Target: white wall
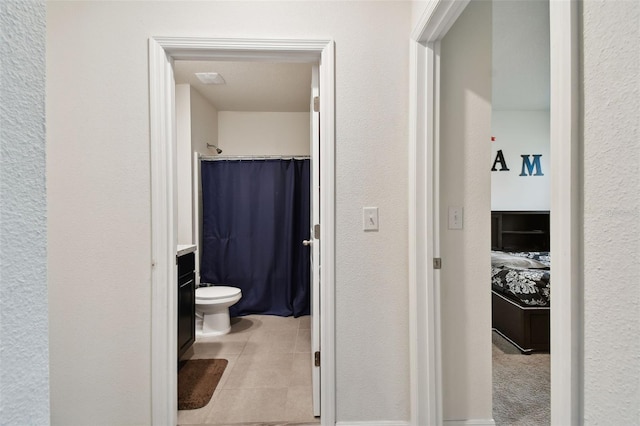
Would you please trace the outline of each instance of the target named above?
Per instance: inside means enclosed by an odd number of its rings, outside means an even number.
[[[0,2],[0,152],[0,425],[45,425],[49,423],[49,350],[47,296],[47,245],[45,166],[45,107],[44,102],[45,80],[45,3],[41,1],[24,2]]]
[[[54,3],[47,4],[47,162],[50,343],[51,420],[53,424],[78,425],[99,421],[105,424],[148,424],[150,420],[150,264],[149,97],[146,63],[147,49],[145,40],[129,38],[125,23],[133,16],[113,5],[88,2]]]
[[[494,164],[497,151],[501,149],[509,170],[492,171],[492,210],[550,210],[550,204],[550,123],[549,110],[550,74],[549,0],[523,1],[495,1],[492,8],[492,135],[497,139],[492,144],[492,155],[490,165]],[[540,161],[543,176],[521,176],[523,161],[521,155],[541,154]],[[503,167],[496,165],[498,170]]]
[[[207,144],[219,145],[218,133],[219,131],[219,113],[216,108],[199,93],[195,88],[191,87],[190,97],[191,101],[191,146],[193,152],[198,152],[205,155],[216,155],[215,148],[208,148]]]
[[[310,155],[310,112],[247,112],[219,111],[219,138],[220,148],[224,150],[224,155]]]
[[[582,65],[583,85],[584,231],[584,423],[588,425],[605,424],[638,424],[640,420],[640,312],[640,179],[638,173],[640,158],[640,73],[640,3],[615,1],[609,2],[582,2],[583,12],[582,27],[584,31]]]
[[[149,121],[148,38],[152,36],[183,36],[335,39],[336,47],[336,298],[337,350],[337,416],[339,421],[409,420],[409,367],[407,264],[407,214],[408,40],[410,23],[410,2],[121,2],[49,2],[47,15],[47,95],[50,150],[47,174],[49,192],[51,327],[51,407],[54,424],[91,424],[97,419],[106,424],[148,424],[150,420],[150,240]],[[362,232],[362,206],[380,207],[380,232]]]
[[[412,32],[417,25],[421,17],[424,13],[427,7],[430,2],[426,0],[416,0],[411,2],[412,3],[411,18],[411,24],[410,28]]]
[[[192,132],[191,119],[192,112],[191,103],[191,88],[189,84],[178,84],[175,88],[176,139],[177,204],[177,245],[193,244],[193,214],[192,203],[193,194],[192,187],[192,164],[193,160],[192,151],[192,143],[191,136]]]
[[[191,159],[192,169],[197,167],[197,174],[191,176],[189,189],[192,193],[191,202],[192,224],[197,225],[192,227],[192,242],[198,246],[198,251],[202,245],[202,235],[200,231],[202,228],[202,217],[201,210],[202,190],[201,183],[199,177],[199,163],[194,157],[194,153],[199,153],[205,155],[217,155],[215,148],[208,148],[208,144],[219,146],[218,136],[219,120],[218,112],[216,108],[198,92],[194,87],[190,87],[191,148]],[[198,254],[196,257],[196,284],[200,283],[199,266],[200,261]],[[197,186],[198,192],[198,199],[193,198],[193,187]]]
[[[494,1],[492,14],[493,22],[492,56],[493,64],[492,77],[493,81],[492,96],[492,105],[495,110],[548,110],[550,106],[550,33],[549,0],[501,1]]]
[[[491,303],[488,278],[490,274],[490,170],[485,164],[490,156],[491,114],[491,2],[478,1],[470,3],[444,38],[441,45],[440,211],[441,225],[440,232],[442,265],[441,284],[443,415],[444,420],[486,420],[492,418]],[[463,207],[463,230],[449,230],[447,220],[449,206]]]
[[[509,170],[503,170],[500,163],[495,164],[497,171],[491,171],[491,210],[513,210],[517,211],[550,210],[550,120],[549,111],[499,111],[493,110],[492,119],[492,134],[496,139],[491,145],[491,153],[490,168],[496,159],[497,151],[501,149],[506,164]],[[540,154],[540,169],[543,176],[530,175],[525,167],[525,176],[520,176],[523,166],[523,160],[521,155],[529,155],[532,162],[534,154]]]
[[[200,238],[196,235],[197,229],[201,229],[201,218],[199,212],[194,212],[198,207],[193,198],[193,185],[198,185],[200,195],[202,193],[198,182],[194,180],[193,169],[198,166],[194,157],[194,153],[201,153],[205,155],[215,154],[215,149],[207,147],[207,144],[218,145],[218,111],[198,91],[188,84],[176,84],[177,170],[178,224],[178,244],[201,244]],[[200,228],[192,226],[196,220],[200,223]]]

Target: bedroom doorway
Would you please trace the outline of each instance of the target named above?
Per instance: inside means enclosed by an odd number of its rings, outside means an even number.
[[[551,163],[550,156],[550,58],[549,1],[503,2],[493,1],[492,6],[492,71],[491,164],[491,265],[493,418],[497,425],[514,424],[550,424],[550,293],[551,289],[550,246]]]
[[[176,275],[175,258],[176,236],[175,139],[175,97],[174,60],[229,60],[318,63],[319,96],[322,100],[317,111],[323,116],[317,149],[323,160],[318,169],[319,179],[320,214],[321,226],[313,236],[323,242],[319,249],[323,264],[323,283],[318,300],[328,301],[320,304],[319,344],[322,348],[322,360],[320,398],[322,402],[320,409],[322,425],[335,424],[335,366],[334,305],[328,302],[334,298],[335,251],[334,230],[335,225],[334,100],[334,63],[333,42],[329,40],[275,40],[176,38],[151,38],[149,42],[151,127],[152,235],[152,291],[152,419],[154,423],[175,424],[177,419],[176,390],[175,317],[176,289],[172,284]]]
[[[452,163],[441,164],[444,147],[441,122],[444,113],[439,99],[452,99],[444,96],[445,83],[442,76],[453,77],[457,71],[445,72],[441,50],[444,36],[464,15],[465,9],[482,2],[451,2],[440,2],[426,8],[413,33],[412,68],[412,130],[410,150],[412,159],[410,174],[411,178],[410,255],[412,299],[417,300],[412,307],[412,334],[418,343],[412,347],[412,373],[417,378],[411,382],[414,407],[412,417],[417,424],[439,424],[453,413],[460,419],[481,424],[489,424],[491,402],[482,398],[457,401],[446,388],[468,381],[471,359],[484,365],[487,373],[491,371],[490,338],[490,293],[477,294],[486,311],[480,318],[472,315],[467,305],[459,307],[463,343],[460,361],[467,367],[446,372],[443,362],[451,353],[443,353],[443,348],[450,343],[452,334],[445,324],[442,296],[450,282],[443,279],[446,264],[467,270],[479,256],[472,253],[466,258],[464,249],[452,256],[442,245],[445,229],[465,244],[472,228],[486,228],[483,241],[486,246],[476,253],[485,253],[473,273],[489,277],[490,225],[490,173],[470,180],[464,170],[451,177],[452,181],[462,186],[475,201],[443,206],[441,198],[444,183],[442,169],[453,167]],[[550,59],[551,88],[550,93],[550,172],[552,177],[550,203],[551,254],[558,257],[554,264],[554,281],[560,283],[551,289],[554,307],[550,320],[552,357],[551,376],[551,424],[578,424],[580,395],[579,378],[580,363],[578,262],[579,256],[579,192],[577,126],[577,24],[578,8],[576,2],[551,2],[549,7]],[[469,156],[465,149],[476,150],[478,144],[485,145],[479,158],[490,159],[490,131],[478,133],[470,129],[478,123],[468,109],[456,109],[458,123],[472,124],[461,137],[477,137],[474,145],[466,146],[458,153]],[[465,93],[490,117],[491,111],[490,98],[472,90]],[[491,63],[470,77],[486,79],[484,85],[490,88]],[[457,54],[468,58],[489,50],[456,50]],[[491,393],[491,379],[481,378],[483,395]],[[449,230],[449,222],[462,221],[463,231]],[[477,161],[471,159],[466,164],[473,175]],[[458,407],[474,407],[479,409],[461,413]],[[484,28],[489,21],[476,22],[475,28]],[[480,323],[479,334],[467,333]],[[421,265],[422,257],[435,260]],[[467,36],[471,43],[480,42],[475,37]],[[455,161],[464,164],[466,160],[459,157]],[[471,412],[481,417],[469,418]],[[465,297],[472,295],[465,290]]]

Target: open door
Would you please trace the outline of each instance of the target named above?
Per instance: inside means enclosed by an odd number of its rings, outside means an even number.
[[[314,416],[320,416],[320,305],[320,206],[320,124],[319,101],[319,66],[315,64],[312,68],[311,101],[310,112],[311,121],[310,125],[311,133],[310,137],[311,149],[311,173],[310,186],[311,194],[310,198],[311,202],[311,229],[310,233],[311,249],[311,324],[312,387]]]
[[[441,260],[439,293],[440,298],[442,409],[442,420],[467,419],[469,412],[460,407],[474,407],[474,415],[481,419],[492,419],[492,344],[490,336],[491,324],[490,260],[491,224],[491,173],[487,163],[491,156],[492,72],[492,2],[471,0],[441,41],[439,48],[439,95],[436,116],[438,128],[437,155],[434,159],[439,181],[433,186],[438,200],[439,230],[439,247]]]

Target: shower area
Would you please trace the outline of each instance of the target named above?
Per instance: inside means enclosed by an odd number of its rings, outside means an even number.
[[[309,183],[310,161],[308,157],[249,156],[219,156],[200,156],[202,231],[200,265],[200,286],[217,285],[227,285],[241,289],[243,297],[229,309],[231,317],[255,314],[299,317],[310,313],[310,267],[309,250],[302,245],[302,241],[309,238],[310,222]]]

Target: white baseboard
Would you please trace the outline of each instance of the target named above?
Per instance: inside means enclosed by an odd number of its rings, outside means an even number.
[[[468,419],[466,420],[444,420],[443,423],[444,426],[495,426],[495,421],[492,419]]]
[[[411,426],[411,423],[407,421],[341,421],[336,423],[336,426]],[[492,419],[469,419],[467,420],[447,420],[443,421],[443,426],[495,426],[495,421]],[[418,426],[427,426],[425,425],[415,425]]]
[[[336,423],[336,426],[410,426],[410,423],[406,421],[347,421],[345,422],[341,421]]]

